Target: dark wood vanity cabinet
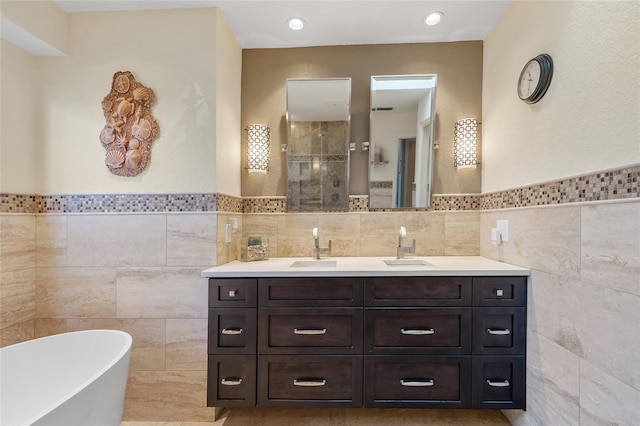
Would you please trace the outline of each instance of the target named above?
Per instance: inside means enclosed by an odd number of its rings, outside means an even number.
[[[208,405],[219,407],[255,406],[496,408],[525,408],[526,300],[526,277],[386,277],[224,278],[209,279]]]

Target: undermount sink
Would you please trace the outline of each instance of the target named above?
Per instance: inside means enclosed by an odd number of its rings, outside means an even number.
[[[337,260],[299,260],[292,263],[289,267],[295,268],[304,267],[337,267]]]
[[[432,267],[435,266],[425,260],[419,259],[389,259],[384,261],[387,266],[428,266]]]

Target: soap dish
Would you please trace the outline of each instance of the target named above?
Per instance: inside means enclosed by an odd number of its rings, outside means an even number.
[[[254,261],[267,260],[269,259],[268,246],[268,240],[263,241],[257,244],[245,245],[241,246],[241,261],[247,262]]]

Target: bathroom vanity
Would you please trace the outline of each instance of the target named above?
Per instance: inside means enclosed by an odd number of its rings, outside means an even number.
[[[234,262],[204,271],[202,276],[209,278],[208,378],[208,406],[220,407],[283,406],[310,407],[403,407],[525,409],[526,328],[526,292],[529,270],[480,257],[449,257],[416,258],[387,266],[383,258],[339,258],[318,261],[278,258],[260,262]]]

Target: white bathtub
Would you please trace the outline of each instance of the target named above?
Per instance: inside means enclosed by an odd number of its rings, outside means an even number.
[[[32,425],[95,426],[120,425],[122,416],[132,340],[130,334],[113,330],[91,330],[61,334],[27,341],[0,349],[0,426]]]

